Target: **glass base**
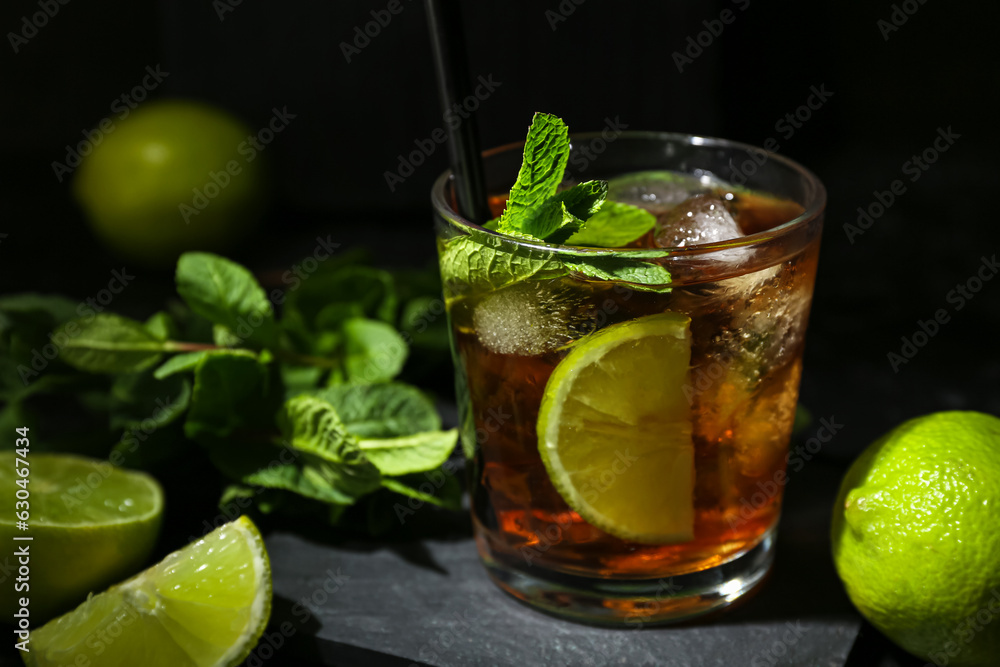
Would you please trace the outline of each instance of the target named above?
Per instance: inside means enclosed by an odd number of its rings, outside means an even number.
[[[775,527],[771,527],[756,546],[736,558],[725,563],[702,571],[656,579],[616,579],[586,577],[503,563],[486,554],[482,559],[492,580],[502,589],[517,599],[551,614],[571,620],[599,625],[635,628],[646,625],[659,625],[684,621],[724,608],[749,592],[763,580],[772,565]]]

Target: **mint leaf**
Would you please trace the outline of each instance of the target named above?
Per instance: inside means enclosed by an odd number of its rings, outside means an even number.
[[[285,318],[297,319],[309,329],[313,331],[335,327],[350,317],[365,317],[390,322],[394,319],[398,303],[394,281],[388,272],[370,267],[360,266],[346,266],[334,271],[314,274],[304,281],[295,276],[291,276],[291,283],[284,305]]]
[[[627,204],[611,201],[605,201],[598,212],[588,219],[583,229],[570,236],[566,242],[571,245],[599,247],[621,248],[641,237],[654,227],[657,218],[647,210]]]
[[[588,181],[558,193],[551,197],[535,211],[533,215],[523,221],[519,233],[552,242],[556,242],[569,236],[583,225],[585,220],[598,211],[607,194],[607,183],[602,181]],[[550,238],[557,232],[562,232],[559,239]]]
[[[13,433],[16,428],[28,426],[33,429],[35,428],[35,421],[28,412],[22,401],[18,400],[8,400],[0,410],[0,432]]]
[[[286,396],[291,397],[316,388],[327,369],[315,366],[302,366],[287,364],[280,364],[279,370]]]
[[[137,424],[128,424],[111,450],[121,457],[122,465],[131,468],[161,472],[165,464],[176,466],[191,465],[202,465],[205,456],[196,443],[183,437],[181,430],[172,426],[158,427],[150,433],[148,423],[144,426]]]
[[[364,318],[366,315],[365,310],[360,303],[352,302],[335,302],[329,304],[321,309],[316,316],[313,323],[313,328],[318,331],[326,331],[338,329],[346,320],[357,318]]]
[[[149,371],[118,376],[112,384],[110,406],[110,424],[112,429],[142,428],[145,432],[151,429],[158,429],[178,419],[189,406],[191,395],[191,382],[180,376],[173,376],[164,381],[158,381]]]
[[[538,211],[542,204],[554,195],[563,177],[570,150],[570,145],[567,127],[561,119],[549,114],[535,113],[526,140],[521,167],[497,227],[502,233],[519,232],[532,233],[523,227]]]
[[[378,469],[367,460],[354,438],[349,435],[333,407],[324,400],[308,396],[300,396],[287,401],[279,418],[285,438],[291,448],[302,453],[301,460],[295,464],[298,474],[297,482],[316,493],[313,497],[339,503],[350,503],[358,498],[379,488],[381,481]],[[258,477],[245,479],[247,483],[261,483]]]
[[[576,185],[555,195],[554,200],[563,202],[570,213],[580,219],[587,220],[600,211],[607,196],[608,186],[606,181],[590,180]]]
[[[206,350],[180,354],[173,356],[156,369],[153,374],[155,378],[161,380],[177,373],[193,371],[204,358],[214,355],[233,355],[256,359],[257,355],[250,350],[238,349],[228,349],[226,350]]]
[[[393,326],[384,322],[361,318],[346,320],[342,327],[343,339],[343,367],[347,380],[352,382],[373,383],[389,381],[401,372],[408,352],[406,343]]]
[[[328,461],[325,457],[309,453],[301,453],[296,463],[280,464],[279,451],[275,448],[272,459],[259,454],[251,459],[260,462],[260,466],[253,470],[247,470],[237,478],[245,484],[270,489],[280,489],[336,506],[353,504],[360,497],[377,489],[380,484],[376,476],[373,481],[367,479],[367,473],[358,473],[336,461]],[[212,461],[231,474],[233,470],[246,469],[246,460],[224,462],[215,454]],[[365,463],[377,476],[378,472],[370,463]],[[229,456],[233,457],[234,453],[230,451]]]
[[[443,474],[439,475],[420,475],[422,474],[383,478],[382,483],[383,487],[393,492],[452,510],[461,510],[461,498],[462,492],[461,485],[454,474]],[[420,488],[426,488],[426,484],[432,478],[436,479],[433,483],[435,487],[432,493],[421,491]],[[442,479],[439,485],[437,479]]]
[[[62,359],[75,368],[94,373],[123,373],[136,372],[155,364],[167,348],[167,344],[157,339],[139,322],[108,313],[101,313],[88,318],[68,321],[53,334],[53,340],[64,340],[60,353]]]
[[[634,288],[646,291],[669,291],[670,273],[661,266],[636,259],[607,255],[588,257],[576,256],[572,259],[564,259],[564,263],[568,269],[582,273],[586,276],[606,280],[611,280],[632,283]]]
[[[159,340],[175,340],[180,337],[179,330],[170,315],[164,311],[160,311],[147,319],[144,325],[147,331]]]
[[[274,345],[276,335],[273,309],[264,291],[246,268],[229,260],[210,253],[189,252],[182,255],[178,262],[176,274],[177,291],[193,312],[217,324],[224,326],[241,338],[250,340],[264,346]]]
[[[65,297],[53,295],[45,295],[34,293],[22,293],[0,297],[0,312],[10,317],[13,324],[19,327],[24,326],[28,320],[33,320],[42,327],[50,331],[59,323],[66,321],[82,314],[78,311],[83,308],[83,304],[78,305]]]
[[[345,426],[332,405],[322,399],[310,396],[300,396],[287,400],[279,417],[279,422],[284,437],[291,447],[299,450],[334,455],[351,463],[364,462],[364,456],[357,451],[356,442],[348,433]]]
[[[499,288],[521,280],[556,277],[565,273],[565,269],[550,251],[534,249],[510,243],[495,235],[481,232],[454,238],[446,242],[441,252],[441,262],[442,280],[452,293],[461,293],[466,290],[481,291]]]
[[[332,505],[337,511],[380,487],[381,477],[377,469],[368,461],[357,447],[355,439],[346,432],[334,409],[327,402],[308,396],[301,396],[285,401],[278,418],[284,437],[284,446],[279,447],[258,442],[248,442],[235,446],[213,448],[211,452],[212,461],[229,476],[254,489],[255,495],[262,489],[284,490]],[[281,503],[295,499],[272,496],[268,503]]]
[[[408,301],[402,309],[399,320],[399,328],[407,336],[414,347],[420,347],[429,350],[449,351],[449,336],[447,319],[444,314],[444,305],[441,299],[439,285],[436,296],[418,296]]]
[[[224,438],[232,434],[236,429],[260,424],[264,425],[272,419],[275,409],[268,401],[268,376],[265,366],[255,358],[239,355],[206,355],[195,368],[195,377],[191,403],[184,426],[186,435],[193,439],[203,439],[204,444],[216,444],[212,438]]]
[[[458,434],[456,429],[446,431],[433,431],[393,438],[365,439],[358,440],[357,446],[383,475],[397,476],[411,473],[424,472],[439,467],[449,458],[457,443]]]
[[[415,387],[399,383],[387,383],[367,385],[346,385],[331,387],[312,393],[315,397],[326,401],[333,406],[349,433],[361,438],[386,438],[411,435],[427,431],[437,431],[441,427],[440,419],[431,400]]]
[[[226,326],[215,323],[212,327],[212,339],[214,344],[223,348],[233,348],[238,347],[243,344],[243,339],[238,336]]]

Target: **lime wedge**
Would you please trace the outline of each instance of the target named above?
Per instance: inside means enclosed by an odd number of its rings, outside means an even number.
[[[200,667],[237,665],[247,656],[263,632],[269,617],[272,591],[269,562],[261,536],[251,520],[241,517],[166,557],[163,561],[126,581],[88,599],[75,610],[30,633],[29,653],[23,654],[29,667],[87,664],[105,667]]]
[[[30,590],[17,592],[13,584],[0,586],[0,612],[8,619],[15,611],[19,597],[29,597],[31,618],[35,622],[44,621],[79,604],[90,592],[98,591],[139,571],[150,556],[158,535],[163,511],[163,495],[159,484],[147,474],[120,469],[105,461],[61,454],[28,453],[26,460],[9,451],[0,455],[0,507],[7,511],[0,512],[0,543],[29,548],[30,570]],[[27,530],[18,529],[16,511],[28,510]],[[14,537],[30,537],[31,541],[15,541]]]
[[[694,465],[690,408],[684,393],[690,361],[689,317],[667,312],[612,325],[581,339],[557,366],[546,385],[538,420],[539,452],[554,485],[568,505],[590,524],[620,539],[649,544],[678,543],[693,540],[693,499]]]

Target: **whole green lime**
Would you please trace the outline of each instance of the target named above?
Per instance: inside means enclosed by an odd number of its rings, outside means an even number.
[[[1000,418],[976,412],[943,412],[907,421],[874,443],[853,463],[842,484],[833,514],[832,545],[836,568],[854,605],[879,630],[910,653],[940,665],[983,666],[1000,664]]]
[[[100,137],[75,173],[72,190],[95,234],[119,255],[145,265],[168,266],[182,253],[191,250],[221,250],[242,236],[261,216],[265,186],[260,143],[246,125],[222,110],[190,101],[175,100],[144,103]]]

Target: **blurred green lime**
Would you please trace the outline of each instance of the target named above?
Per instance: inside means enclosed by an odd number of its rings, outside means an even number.
[[[129,260],[152,266],[168,266],[185,250],[221,250],[245,234],[261,217],[265,188],[262,159],[249,128],[224,111],[192,101],[173,100],[145,103],[105,133],[78,169],[73,180],[73,192],[96,235],[111,249]]]
[[[857,459],[845,477],[833,512],[832,543],[836,568],[854,605],[873,625],[908,652],[939,665],[987,667],[999,664],[1000,654],[1000,418],[976,412],[943,412],[907,421],[874,443]]]

